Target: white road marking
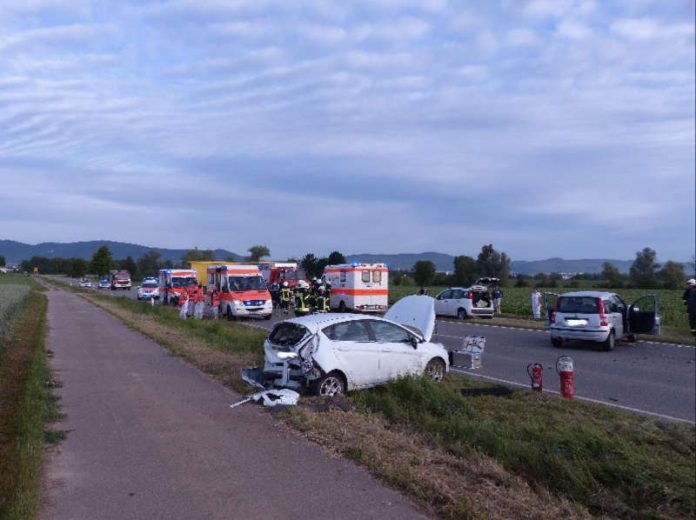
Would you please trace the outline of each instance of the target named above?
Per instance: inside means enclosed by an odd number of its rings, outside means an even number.
[[[575,399],[602,405],[609,406],[627,411],[640,413],[664,419],[692,424],[696,424],[696,422],[689,420],[649,411],[617,404],[605,401],[575,395]],[[453,368],[452,371],[483,379],[490,380],[511,385],[516,387],[529,388],[530,385],[495,377],[480,374],[464,369]],[[544,388],[544,392],[560,395],[559,391]]]

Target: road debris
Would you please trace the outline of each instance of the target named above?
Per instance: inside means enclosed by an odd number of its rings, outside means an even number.
[[[289,406],[296,405],[299,400],[299,393],[289,389],[273,389],[253,394],[236,403],[231,404],[230,409],[252,401],[267,407],[284,406]]]

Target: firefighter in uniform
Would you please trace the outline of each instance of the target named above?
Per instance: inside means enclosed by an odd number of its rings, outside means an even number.
[[[197,319],[202,319],[204,314],[205,306],[205,293],[201,284],[195,289],[194,302],[194,317]]]
[[[307,283],[300,279],[296,288],[294,296],[295,316],[302,316],[306,315],[310,312],[309,301],[309,288]]]
[[[329,298],[327,294],[324,286],[320,285],[317,290],[317,294],[315,300],[315,313],[324,313],[329,312]]]
[[[289,286],[287,281],[284,281],[280,290],[279,297],[280,302],[280,306],[284,314],[288,314],[291,300],[292,300],[292,291]]]
[[[211,296],[211,307],[212,315],[213,319],[217,320],[218,318],[220,303],[221,303],[220,294],[217,289],[213,289]]]

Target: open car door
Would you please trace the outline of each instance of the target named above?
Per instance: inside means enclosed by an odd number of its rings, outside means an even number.
[[[628,318],[629,322],[629,331],[633,334],[645,334],[660,335],[660,325],[659,302],[657,294],[648,294],[639,298],[630,305]]]
[[[543,292],[544,310],[544,323],[547,328],[550,326],[550,317],[554,310],[556,302],[559,296],[557,293]]]

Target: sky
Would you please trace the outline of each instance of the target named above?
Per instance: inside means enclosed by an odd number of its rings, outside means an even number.
[[[253,244],[267,245],[275,258],[327,253],[412,253],[428,251],[475,256],[486,243],[517,261],[554,257],[632,259],[644,246],[656,249],[659,261],[692,259],[696,241],[694,0],[485,0],[182,0],[152,1],[24,0],[0,2],[0,238],[30,243],[107,239],[169,248],[223,248],[242,254]]]

